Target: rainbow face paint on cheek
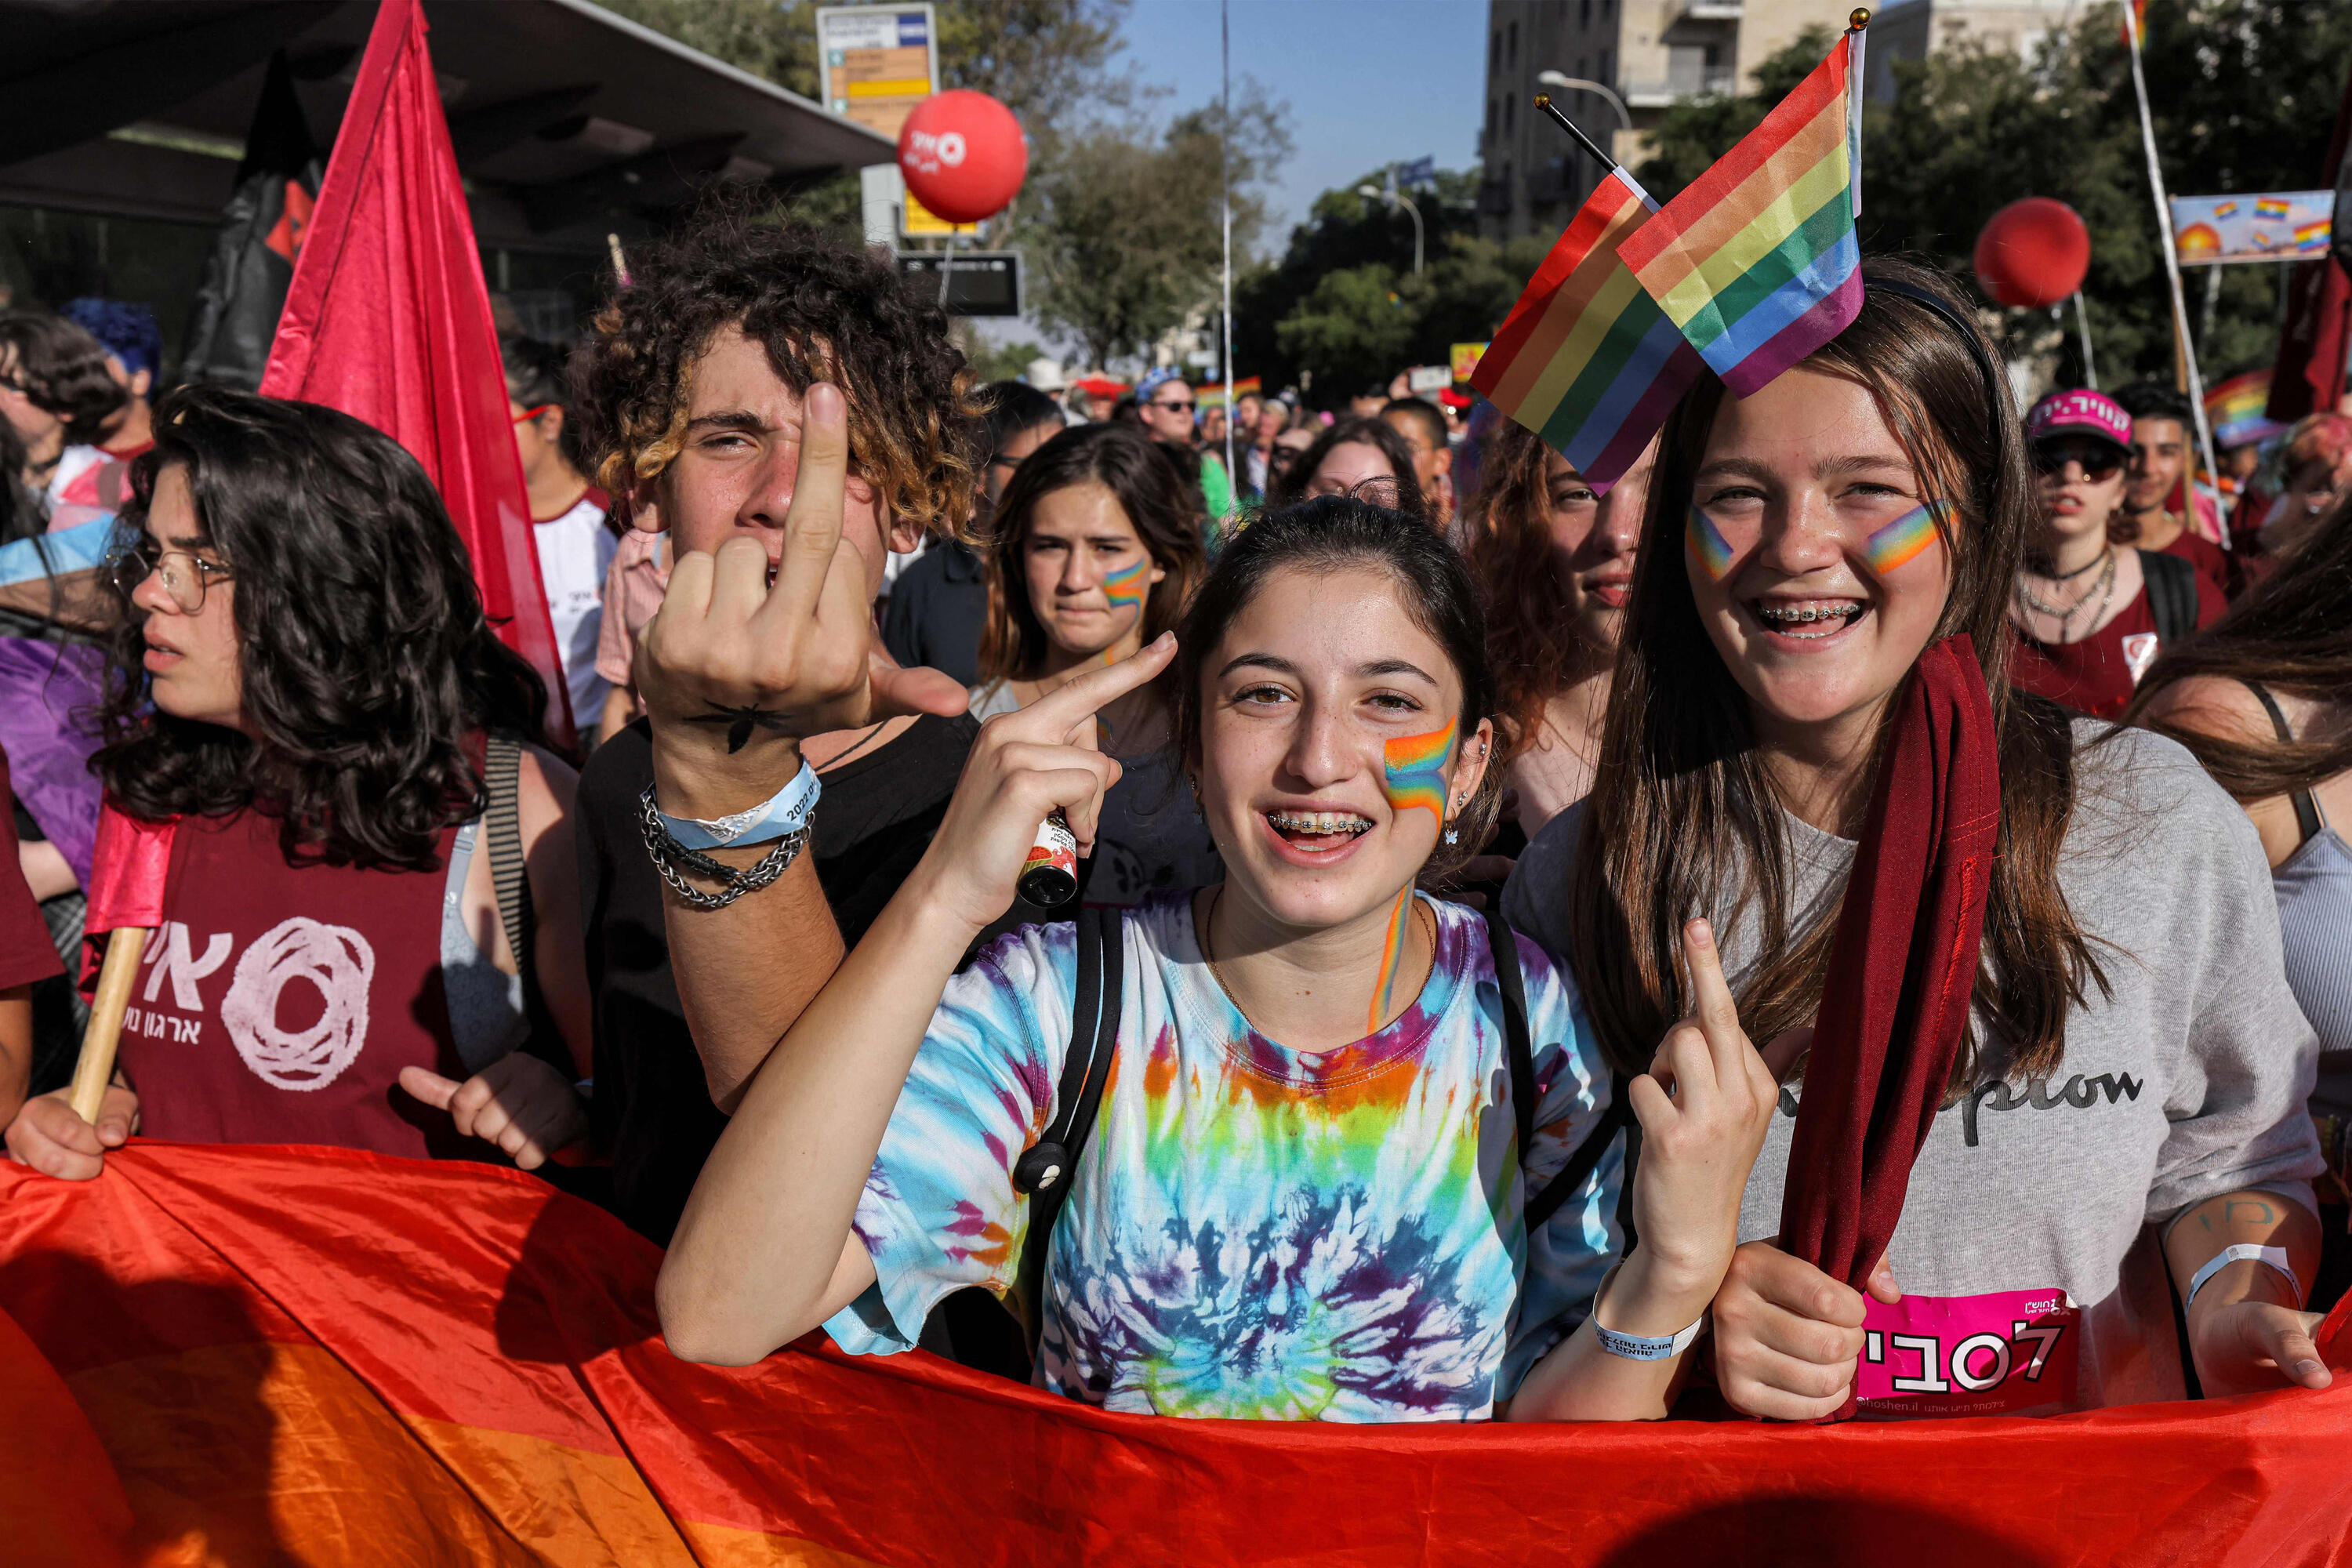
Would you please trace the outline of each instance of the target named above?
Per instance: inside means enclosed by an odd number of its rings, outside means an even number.
[[[1712,582],[1720,582],[1728,574],[1733,563],[1732,549],[1707,515],[1696,505],[1690,509],[1686,537],[1686,552]]]
[[[1415,808],[1429,809],[1442,831],[1444,821],[1448,784],[1444,768],[1456,735],[1457,722],[1450,720],[1442,729],[1423,735],[1384,742],[1384,789],[1391,807],[1400,815]]]
[[[1111,610],[1132,609],[1139,617],[1149,588],[1149,574],[1152,563],[1148,553],[1139,553],[1138,559],[1129,566],[1105,575],[1102,585]]]
[[[1869,535],[1864,546],[1863,555],[1874,572],[1883,576],[1912,562],[1939,540],[1938,518],[1948,521],[1952,511],[1949,503],[1937,500],[1912,510]]]

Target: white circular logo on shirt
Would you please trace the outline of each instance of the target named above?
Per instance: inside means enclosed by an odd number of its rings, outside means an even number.
[[[251,944],[241,956],[219,1013],[245,1065],[271,1086],[290,1091],[313,1091],[330,1085],[358,1058],[367,1037],[369,993],[376,961],[371,946],[358,931],[298,916],[287,920]],[[286,986],[296,980],[306,981],[319,991],[324,1006],[316,1023],[291,1033],[278,1026],[278,1004]]]

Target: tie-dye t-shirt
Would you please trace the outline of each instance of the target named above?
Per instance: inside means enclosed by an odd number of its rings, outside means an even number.
[[[1502,1018],[1486,928],[1476,911],[1434,900],[1438,960],[1417,1002],[1375,1036],[1318,1056],[1292,1052],[1252,1030],[1201,960],[1188,894],[1151,899],[1128,914],[1118,1053],[1049,1251],[1037,1383],[1111,1410],[1202,1416],[1378,1422],[1480,1419],[1583,1317],[1612,1253],[1622,1140],[1529,1245]],[[1071,1028],[1075,927],[1029,926],[998,942],[948,986],[894,1112],[854,1220],[876,1266],[877,1284],[825,1326],[850,1352],[895,1352],[913,1344],[930,1309],[956,1288],[1013,1288],[1030,1206],[1011,1183],[1011,1168],[1049,1120]],[[1610,1080],[1570,983],[1535,945],[1519,942],[1538,1086],[1534,1185],[1564,1165],[1608,1107]]]

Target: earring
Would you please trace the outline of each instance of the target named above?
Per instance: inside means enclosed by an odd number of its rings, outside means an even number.
[[[1444,836],[1445,843],[1450,846],[1459,844],[1459,830],[1450,826],[1444,830]]]

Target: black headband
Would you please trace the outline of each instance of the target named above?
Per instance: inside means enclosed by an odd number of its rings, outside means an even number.
[[[1881,278],[1865,278],[1865,289],[1896,294],[1923,306],[1948,322],[1957,332],[1979,367],[1986,385],[1994,441],[1994,474],[1998,476],[2003,447],[2002,426],[1997,415],[2007,383],[1984,346],[1979,331],[1946,301],[1928,291],[1903,280]]]

